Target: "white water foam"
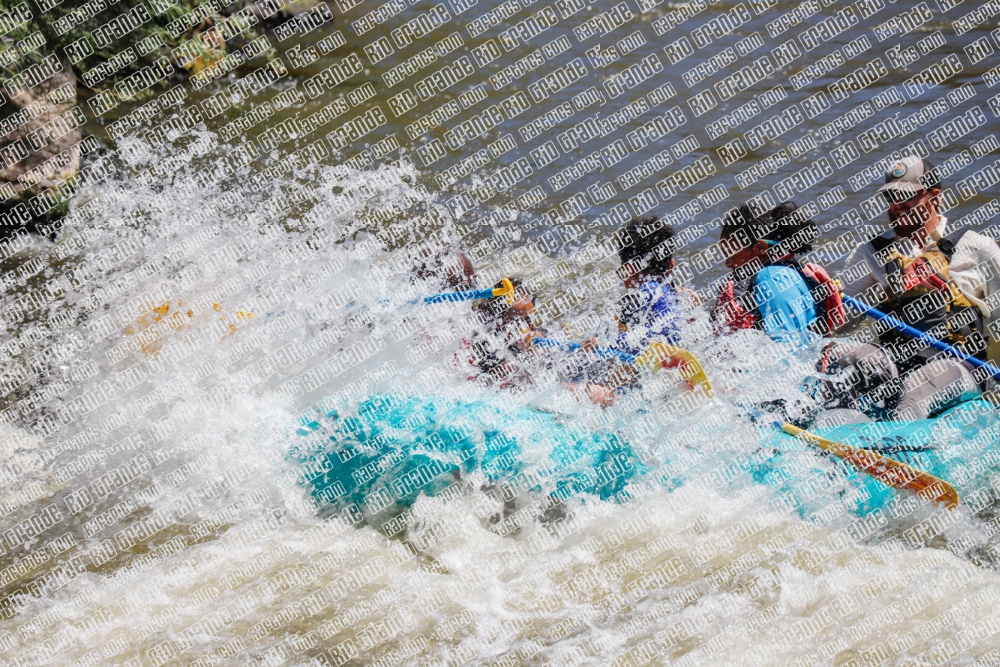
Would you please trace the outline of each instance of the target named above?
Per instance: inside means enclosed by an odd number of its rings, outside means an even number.
[[[992,568],[991,523],[962,508],[955,515],[921,503],[871,521],[851,515],[850,485],[833,469],[806,512],[787,511],[774,490],[723,464],[756,455],[755,429],[734,405],[741,400],[793,396],[809,362],[758,336],[714,340],[704,314],[692,314],[692,347],[725,395],[687,404],[676,371],[646,377],[646,388],[607,412],[579,400],[557,383],[542,381],[517,393],[475,386],[445,364],[463,332],[440,335],[469,312],[464,304],[444,304],[425,320],[421,308],[404,304],[430,285],[410,282],[403,235],[391,250],[374,234],[382,225],[432,225],[453,241],[461,237],[411,168],[382,166],[376,173],[317,167],[295,183],[276,180],[273,192],[250,195],[203,182],[219,149],[206,133],[180,150],[171,184],[121,182],[81,197],[55,245],[26,249],[17,257],[42,256],[49,267],[21,289],[60,288],[60,297],[14,324],[8,366],[23,368],[26,380],[14,391],[21,420],[3,435],[5,525],[14,526],[34,515],[55,517],[40,533],[27,524],[5,541],[0,645],[9,664],[321,664],[388,665],[879,664],[902,655],[916,664],[956,664],[995,654],[1000,583]],[[403,529],[387,539],[379,520],[314,504],[288,452],[301,414],[323,400],[347,414],[365,397],[385,392],[407,395],[430,392],[441,399],[481,400],[506,409],[543,408],[574,427],[624,430],[652,468],[612,501],[584,495],[567,499],[558,518],[542,517],[529,490],[505,507],[479,476],[468,476],[437,497],[422,496],[402,517]],[[545,301],[571,292],[578,279],[612,269],[609,257],[578,264],[566,257],[535,261],[524,277]],[[598,314],[616,299],[611,290],[570,312],[580,334],[609,334]],[[914,549],[904,535],[916,526],[952,521],[936,538]],[[811,467],[827,463],[804,450],[789,456]],[[140,146],[129,153],[133,166],[151,163]],[[396,208],[425,214],[398,213],[379,224],[376,212]],[[656,415],[693,408],[665,426]],[[412,351],[430,339],[433,353],[419,358]],[[357,202],[369,202],[368,217],[353,218]],[[404,315],[416,323],[412,331],[398,328]],[[775,395],[757,395],[766,383]]]

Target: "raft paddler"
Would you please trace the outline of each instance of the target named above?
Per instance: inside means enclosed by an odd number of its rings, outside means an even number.
[[[436,289],[450,290],[416,301],[426,303],[471,300],[482,328],[459,340],[459,350],[454,353],[454,364],[473,372],[467,378],[486,386],[497,386],[507,389],[531,384],[531,376],[520,359],[529,345],[526,341],[527,332],[545,335],[534,328],[534,312],[535,298],[519,279],[497,281],[492,290],[474,290],[478,281],[474,266],[466,254],[449,245],[425,247],[418,251],[411,272],[411,282],[422,281]],[[494,295],[490,298],[481,298],[480,292]]]
[[[844,269],[845,275],[859,275],[857,279],[844,285],[845,293],[881,310],[922,331],[936,330],[941,340],[985,360],[987,356],[988,324],[1000,315],[1000,304],[994,295],[1000,292],[1000,248],[994,240],[967,228],[949,229],[949,219],[940,212],[942,186],[938,170],[927,160],[916,156],[909,156],[891,165],[878,192],[887,201],[890,230],[858,246],[848,257]],[[890,329],[879,336],[879,342],[891,352],[902,372],[918,368],[939,352]],[[1000,355],[990,354],[992,360]]]
[[[467,378],[482,385],[504,389],[516,389],[533,384],[531,368],[541,368],[528,360],[540,348],[532,343],[536,339],[552,343],[546,331],[536,326],[535,296],[519,278],[503,279],[488,290],[468,290],[476,284],[475,269],[468,257],[448,246],[422,250],[411,272],[414,277],[439,287],[458,288],[459,291],[440,293],[414,302],[433,304],[454,301],[474,301],[473,309],[481,326],[462,339],[453,357],[456,368],[465,368],[472,372]],[[576,393],[580,389],[593,401],[607,407],[613,403],[616,385],[605,386],[582,371],[584,364],[576,363],[562,366],[557,373],[561,383]],[[626,382],[635,374],[630,367]],[[602,377],[602,381],[611,381],[615,379]],[[552,367],[543,359],[539,363]]]
[[[634,218],[618,233],[623,242],[618,254],[621,263],[617,273],[627,291],[617,302],[617,324],[619,333],[612,348],[628,356],[640,355],[653,339],[662,338],[666,343],[677,344],[680,338],[679,294],[670,277],[676,264],[673,255],[674,230],[654,215],[641,218]],[[638,386],[638,372],[634,364],[624,363],[619,359],[610,358],[598,360],[582,368],[576,380],[584,388],[591,401],[609,408],[615,401],[617,394]],[[596,340],[585,341],[582,347],[584,351],[593,351],[597,345]]]
[[[443,245],[437,248],[423,247],[417,252],[416,261],[411,271],[412,278],[431,282],[436,289],[454,291],[463,291],[475,289],[476,282],[476,275],[474,267],[468,256],[449,245]]]
[[[688,293],[674,285],[671,275],[676,265],[673,255],[675,233],[672,227],[663,223],[656,215],[633,219],[619,233],[624,241],[618,253],[621,264],[618,273],[627,292],[618,302],[618,337],[615,347],[631,354],[640,354],[654,336],[662,336],[666,342],[676,345],[680,342],[680,328],[681,292]]]
[[[828,273],[819,264],[801,264],[795,255],[812,250],[812,241],[819,236],[818,226],[792,202],[785,202],[769,211],[761,212],[748,205],[740,206],[727,214],[720,236],[720,244],[728,253],[725,265],[733,271],[722,287],[711,316],[719,332],[733,332],[744,329],[761,329],[772,339],[803,343],[815,336],[829,333],[841,317],[838,293]]]
[[[612,405],[616,395],[639,386],[638,367],[650,365],[667,368],[679,368],[688,385],[709,384],[702,371],[694,372],[690,366],[698,364],[688,352],[673,347],[681,344],[683,326],[694,321],[684,316],[695,306],[701,306],[701,301],[693,291],[677,283],[673,274],[676,264],[673,254],[675,247],[673,228],[654,215],[641,218],[634,218],[618,233],[623,242],[618,254],[621,264],[617,272],[623,283],[625,293],[617,303],[617,322],[619,334],[613,346],[603,352],[614,351],[616,355],[591,364],[590,382],[586,385],[590,399],[606,407]],[[596,349],[596,339],[583,344],[584,351]]]
[[[518,278],[512,278],[507,285],[514,287],[512,293],[478,301],[473,307],[484,327],[461,342],[462,350],[460,355],[479,372],[469,378],[487,386],[497,386],[506,390],[532,384],[531,375],[524,362],[524,355],[532,349],[530,340],[534,336],[545,336],[547,332],[535,326],[535,297]],[[493,288],[504,288],[504,281],[500,281]]]
[[[988,333],[988,326],[1000,313],[1000,248],[994,240],[967,228],[949,229],[949,220],[941,212],[941,176],[929,160],[911,155],[891,164],[878,191],[888,204],[889,231],[859,245],[847,258],[843,273],[860,277],[843,285],[844,292],[970,355],[996,362],[999,351]],[[870,377],[901,377],[898,400],[889,395],[890,418],[904,420],[927,418],[977,394],[987,378],[972,367],[890,328],[878,334],[881,349],[853,344],[835,365],[854,374],[858,384],[878,386]]]
[[[617,303],[617,322],[619,335],[611,349],[626,357],[640,355],[654,339],[674,345],[680,342],[681,308],[680,299],[690,291],[674,286],[671,274],[676,265],[673,255],[674,230],[654,215],[630,220],[618,233],[623,242],[619,251],[620,266],[617,272],[626,290]],[[563,383],[574,391],[585,393],[590,400],[604,407],[613,405],[618,394],[638,386],[638,371],[634,363],[627,363],[614,356],[588,354],[597,351],[597,339],[583,341],[579,348],[587,355],[579,355],[577,365],[564,374]]]

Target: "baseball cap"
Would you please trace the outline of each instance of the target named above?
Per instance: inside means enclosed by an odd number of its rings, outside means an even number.
[[[940,177],[937,170],[928,160],[915,156],[907,156],[893,163],[885,175],[885,184],[879,188],[878,192],[894,191],[911,195],[921,191],[934,188],[941,189]],[[895,193],[890,192],[887,196],[891,196]]]

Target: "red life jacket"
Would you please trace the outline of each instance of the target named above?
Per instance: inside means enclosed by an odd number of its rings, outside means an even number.
[[[721,290],[713,310],[712,316],[722,331],[730,333],[742,329],[749,329],[757,327],[758,323],[757,310],[747,310],[735,295],[735,280],[729,279]]]
[[[816,264],[808,263],[801,266],[802,271],[809,284],[815,301],[822,311],[826,327],[825,335],[830,337],[835,329],[847,323],[847,318],[839,288],[823,266]]]

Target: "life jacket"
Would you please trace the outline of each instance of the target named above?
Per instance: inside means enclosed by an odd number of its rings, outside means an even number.
[[[620,334],[616,344],[617,348],[636,355],[647,346],[652,336],[663,336],[668,343],[677,344],[680,340],[677,295],[669,283],[662,283],[650,280],[643,283],[637,291],[627,293],[619,302],[620,322],[629,330]]]
[[[494,381],[502,381],[517,375],[527,377],[523,362],[525,351],[518,343],[524,339],[548,337],[548,330],[541,328],[532,328],[528,330],[521,330],[520,335],[515,332],[493,332],[491,336],[478,331],[462,338],[459,348],[452,354],[454,369],[478,370],[475,374],[468,375],[466,379],[488,386]],[[504,337],[508,341],[504,345]]]
[[[883,305],[885,312],[904,322],[976,357],[985,360],[986,354],[983,335],[986,330],[981,311],[961,292],[950,276],[950,263],[956,245],[966,230],[960,230],[930,245],[918,257],[909,257],[900,252],[894,237],[880,236],[873,238],[870,242],[878,258],[884,262],[889,286],[888,299]],[[879,335],[880,342],[891,349],[905,345],[907,349],[917,350],[912,354],[896,354],[898,363],[903,371],[919,366],[939,352],[935,349],[913,341],[907,336],[894,330],[889,330]]]
[[[847,318],[842,299],[840,289],[824,267],[817,264],[807,263],[802,265],[796,265],[809,288],[817,307],[817,314],[825,325],[824,335],[831,336],[833,331],[847,323]]]
[[[724,284],[712,314],[712,320],[721,323],[722,329],[730,331],[753,328],[764,330],[770,337],[780,340],[798,336],[808,331],[825,336],[847,321],[838,289],[824,268],[814,264],[801,265],[792,258],[777,261],[761,269],[744,281],[742,291],[732,277]]]

